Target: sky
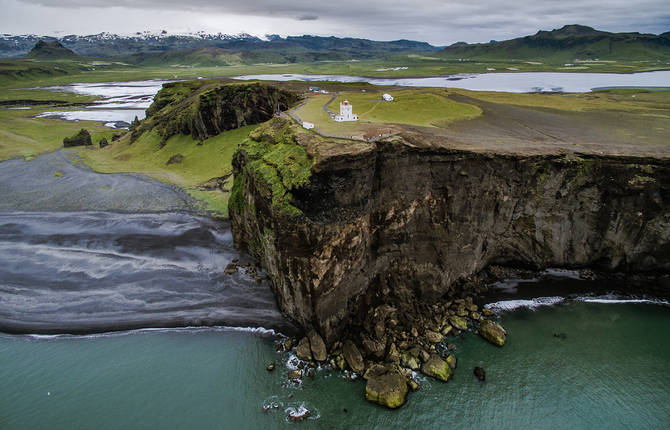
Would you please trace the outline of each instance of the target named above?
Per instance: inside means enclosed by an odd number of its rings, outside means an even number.
[[[0,0],[0,33],[51,35],[112,33],[128,35],[135,32],[164,30],[177,34],[201,31],[208,33],[238,34],[243,32],[261,37],[266,34],[295,35],[309,34],[322,36],[357,37],[379,40],[405,39],[426,41],[435,45],[446,45],[459,41],[472,43],[506,39],[533,34],[540,30],[550,30],[568,24],[588,25],[603,31],[658,33],[670,31],[670,7],[667,0],[374,0],[191,0]]]

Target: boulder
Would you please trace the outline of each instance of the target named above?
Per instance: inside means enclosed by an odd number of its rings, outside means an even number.
[[[459,330],[463,331],[467,330],[467,321],[466,319],[459,316],[451,316],[450,315],[449,320],[452,326]]]
[[[325,344],[322,338],[316,331],[313,330],[308,333],[309,342],[311,350],[312,357],[317,361],[321,362],[326,360],[327,356],[327,352]]]
[[[491,309],[487,308],[483,308],[481,314],[487,317],[489,317],[493,315],[493,311]]]
[[[443,360],[440,356],[436,354],[432,354],[427,362],[422,365],[421,369],[422,373],[426,375],[445,382],[451,378],[452,374],[452,370],[447,361]]]
[[[438,343],[442,341],[443,339],[443,335],[439,333],[435,332],[431,330],[426,330],[425,335],[426,338],[429,342],[434,343]]]
[[[506,332],[504,328],[500,325],[490,320],[481,320],[479,328],[479,334],[485,339],[491,343],[497,346],[503,346],[505,342],[506,338]]]
[[[269,364],[266,368],[268,372],[269,370],[270,372],[275,370],[275,366],[276,367],[274,363]]]
[[[414,370],[418,370],[419,368],[419,361],[417,357],[413,356],[410,352],[406,351],[401,354],[401,364],[405,367]]]
[[[408,391],[407,381],[405,377],[397,367],[392,365],[375,365],[369,369],[366,373],[367,380],[365,397],[369,401],[393,409],[402,406],[405,402]]]
[[[232,264],[228,264],[224,270],[224,272],[225,274],[230,275],[235,273],[239,270],[238,269],[236,265],[231,263]]]
[[[476,376],[478,380],[483,381],[485,381],[486,375],[484,369],[480,367],[475,367],[473,371],[474,375]]]
[[[302,372],[300,369],[296,369],[288,372],[287,375],[289,379],[296,380],[300,379],[302,376]]]
[[[457,366],[457,359],[455,355],[451,354],[448,357],[447,355],[446,361],[450,368],[455,369]]]
[[[309,341],[307,337],[303,337],[299,342],[296,348],[296,355],[300,360],[307,361],[312,361],[312,355]]]
[[[447,324],[442,330],[441,332],[443,336],[445,336],[449,334],[453,329],[453,327],[452,326]]]
[[[364,372],[365,368],[362,355],[354,343],[350,340],[346,340],[343,345],[343,355],[349,367],[355,372],[361,374]]]
[[[102,148],[103,148],[109,145],[109,143],[107,139],[103,137],[99,142],[99,147]]]

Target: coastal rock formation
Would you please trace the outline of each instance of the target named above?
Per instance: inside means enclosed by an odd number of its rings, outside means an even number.
[[[146,111],[147,116],[141,123],[133,124],[131,128],[134,139],[146,132],[153,131],[160,135],[163,142],[175,135],[182,134],[191,135],[193,139],[202,141],[226,131],[248,125],[257,124],[271,119],[278,111],[287,109],[299,100],[298,94],[269,85],[258,83],[233,83],[217,80],[204,80],[166,83],[156,96],[153,103]]]
[[[420,134],[407,132],[375,143],[329,140],[300,129],[296,124],[276,118],[254,131],[249,140],[241,145],[233,160],[235,179],[229,206],[235,245],[257,257],[270,274],[281,310],[305,328],[318,330],[328,345],[334,342],[352,320],[402,290],[427,303],[469,287],[468,278],[492,264],[535,268],[557,267],[644,272],[670,269],[670,160],[609,155],[564,153],[542,155],[478,152],[453,149]],[[366,352],[384,355],[387,339],[374,339],[375,327],[369,327],[370,342],[362,342]],[[465,330],[467,322],[458,317],[480,317],[461,305],[449,320],[456,329]],[[399,319],[388,315],[387,324]]]

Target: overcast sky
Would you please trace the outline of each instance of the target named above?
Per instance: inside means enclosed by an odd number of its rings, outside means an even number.
[[[541,29],[549,30],[576,23],[614,32],[635,31],[659,34],[670,30],[670,6],[667,0],[408,0],[334,0],[328,1],[306,0],[0,0],[0,33],[50,35],[111,33],[124,34],[147,30],[153,31],[166,30],[171,33],[197,32],[237,34],[243,32],[259,36],[273,32],[282,36],[309,34],[359,37],[381,40],[412,39],[443,45],[458,41],[485,42],[491,39],[501,40],[535,33]]]

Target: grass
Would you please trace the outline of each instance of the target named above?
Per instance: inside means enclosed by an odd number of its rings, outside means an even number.
[[[445,127],[453,121],[476,118],[483,112],[477,107],[472,105],[451,100],[447,97],[447,91],[440,89],[404,89],[391,92],[395,99],[391,102],[382,101],[382,91],[351,91],[341,92],[327,107],[332,111],[338,114],[340,101],[348,100],[353,106],[353,110],[359,117],[359,121],[351,122],[337,123],[324,111],[323,106],[332,99],[332,95],[322,94],[314,95],[302,106],[295,111],[300,118],[306,121],[313,122],[319,131],[338,136],[346,136],[363,134],[370,130],[373,125],[394,124],[400,124],[433,127]]]
[[[463,119],[471,119],[481,115],[481,110],[475,106],[454,101],[447,98],[447,91],[443,90],[408,89],[393,92],[394,102],[382,102],[382,92],[360,92],[342,93],[329,105],[330,111],[339,112],[339,103],[347,99],[353,105],[355,110],[361,120],[380,123],[392,123],[423,126],[443,126],[450,122]]]
[[[46,109],[16,110],[0,109],[0,161],[13,158],[20,157],[30,160],[42,153],[53,151],[63,147],[63,138],[71,136],[76,133],[82,128],[88,129],[91,134],[95,145],[103,137],[110,139],[115,130],[103,126],[98,122],[88,121],[72,122],[55,119],[37,118],[32,117]]]
[[[534,61],[503,59],[470,60],[445,58],[436,53],[422,55],[404,53],[392,55],[382,59],[354,61],[323,61],[281,64],[263,64],[193,67],[175,67],[170,63],[152,66],[140,66],[114,63],[92,67],[88,64],[69,61],[47,61],[3,60],[0,66],[0,88],[15,88],[28,85],[32,86],[61,85],[76,82],[96,82],[125,81],[149,79],[173,79],[277,73],[336,74],[394,78],[443,75],[461,73],[489,73],[490,67],[504,73],[521,72],[554,71],[569,72],[574,69],[565,66],[563,62]],[[649,60],[637,61],[608,61],[579,63],[575,72],[627,73],[656,70],[669,70],[670,66],[667,61]],[[408,67],[402,70],[380,70],[394,67]]]
[[[84,163],[96,171],[104,173],[115,173],[130,172],[139,173],[161,181],[174,184],[182,188],[196,199],[204,202],[204,208],[223,217],[227,217],[227,203],[230,193],[217,190],[206,190],[199,187],[209,180],[230,174],[232,170],[232,157],[238,146],[256,126],[248,126],[222,133],[199,144],[189,136],[181,135],[174,136],[167,140],[165,147],[160,145],[161,137],[156,133],[146,133],[133,143],[126,137],[102,149],[87,149],[80,151],[79,155]],[[183,160],[178,163],[167,164],[169,159],[178,154],[183,155]],[[224,184],[224,188],[229,190],[232,185],[232,177]]]
[[[575,112],[581,112],[598,110],[603,111],[619,111],[656,114],[667,116],[670,105],[670,91],[653,91],[638,89],[624,89],[620,90],[605,90],[588,93],[544,94],[534,94],[491,92],[478,92],[462,90],[449,90],[471,98],[494,103],[537,108],[544,108]]]

